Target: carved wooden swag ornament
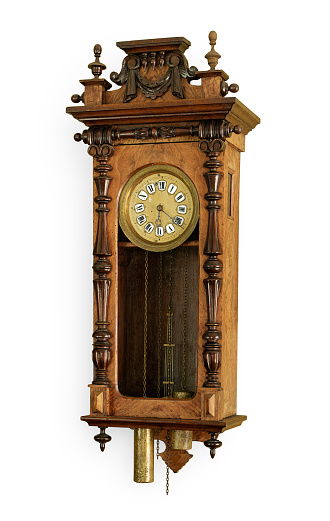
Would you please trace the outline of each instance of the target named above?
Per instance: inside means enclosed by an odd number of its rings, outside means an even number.
[[[245,150],[245,137],[261,120],[236,98],[226,96],[239,90],[236,84],[227,85],[228,74],[216,68],[220,56],[214,48],[217,36],[213,30],[209,36],[211,49],[206,56],[210,69],[203,72],[189,66],[184,53],[191,43],[184,38],[173,38],[116,43],[126,53],[120,73],[112,72],[109,79],[120,88],[111,90],[112,84],[100,76],[107,67],[100,61],[101,45],[94,46],[95,61],[89,64],[94,78],[81,81],[85,88],[84,94],[71,96],[72,102],[80,105],[67,108],[67,112],[88,127],[73,138],[86,143],[94,166],[94,294],[95,324],[92,355],[94,375],[90,389],[90,414],[81,419],[101,430],[95,437],[102,451],[111,438],[105,431],[109,427],[125,427],[134,429],[134,481],[153,482],[155,440],[158,456],[166,462],[166,493],[169,489],[169,469],[177,473],[191,458],[192,441],[203,441],[213,457],[222,443],[217,437],[222,432],[240,425],[247,417],[236,414],[238,240],[238,214],[240,153]],[[159,453],[159,440],[165,443],[166,451]],[[192,84],[199,78],[202,85]]]
[[[193,79],[197,79],[196,74],[197,69],[194,67],[189,68],[187,60],[182,52],[168,52],[160,51],[159,53],[153,52],[148,57],[148,53],[144,52],[136,55],[130,54],[124,59],[121,72],[120,73],[112,72],[110,78],[115,84],[121,86],[125,84],[124,102],[128,102],[137,96],[137,87],[141,90],[145,96],[152,99],[163,95],[170,86],[173,95],[179,98],[184,98],[181,78],[186,78],[190,81]],[[145,75],[149,67],[154,73],[157,67],[160,72],[167,69],[162,77],[155,81],[148,80]]]

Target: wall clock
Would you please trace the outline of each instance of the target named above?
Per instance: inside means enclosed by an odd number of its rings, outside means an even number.
[[[102,451],[111,438],[106,430],[110,428],[115,439],[115,427],[126,427],[134,430],[134,481],[153,482],[155,443],[157,456],[165,461],[167,490],[170,470],[177,473],[191,458],[192,441],[203,442],[213,458],[221,443],[219,436],[224,431],[241,425],[247,416],[237,414],[237,331],[238,239],[240,155],[245,149],[245,136],[260,122],[258,117],[236,98],[227,95],[239,91],[236,84],[228,84],[228,74],[216,68],[220,56],[215,49],[216,32],[209,34],[211,49],[206,56],[210,69],[202,72],[189,65],[184,53],[191,43],[185,37],[121,42],[116,44],[125,52],[121,70],[110,74],[111,83],[101,76],[106,67],[100,60],[101,46],[94,46],[95,60],[89,65],[94,78],[80,81],[85,88],[83,94],[71,96],[75,106],[67,107],[67,112],[87,127],[74,138],[88,145],[88,153],[93,159],[94,185],[94,329],[92,354],[94,374],[90,388],[90,413],[81,418],[100,432],[94,436]],[[160,452],[160,441],[165,442],[165,450]]]

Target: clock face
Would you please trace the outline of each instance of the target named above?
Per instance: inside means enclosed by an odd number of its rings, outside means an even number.
[[[123,188],[119,202],[119,220],[123,231],[130,241],[142,248],[151,251],[163,251],[172,249],[183,243],[193,231],[197,223],[199,212],[199,205],[197,192],[191,180],[179,169],[170,165],[151,165],[141,169],[131,176]]]

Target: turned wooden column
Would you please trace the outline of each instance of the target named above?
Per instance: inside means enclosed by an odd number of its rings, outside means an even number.
[[[110,183],[112,179],[108,174],[111,172],[112,168],[108,163],[110,158],[114,152],[113,147],[109,144],[102,144],[102,129],[90,129],[89,138],[90,145],[87,152],[98,162],[94,167],[94,180],[97,190],[97,195],[94,199],[98,206],[95,210],[98,214],[97,231],[95,243],[93,252],[95,259],[93,266],[95,277],[93,282],[97,314],[97,319],[93,336],[94,339],[92,357],[94,366],[94,373],[93,384],[99,384],[107,385],[110,383],[107,376],[107,372],[110,361],[111,334],[108,328],[109,323],[107,319],[110,287],[111,282],[108,277],[111,270],[111,264],[109,260],[111,254],[108,236],[108,214],[109,210],[108,205],[112,199],[108,195]]]
[[[219,201],[223,197],[219,191],[219,185],[223,172],[217,171],[224,165],[218,158],[219,154],[225,147],[225,142],[220,139],[203,139],[199,144],[200,149],[208,155],[208,159],[203,166],[209,170],[204,175],[207,187],[207,192],[204,197],[208,203],[206,207],[208,211],[208,225],[206,241],[203,254],[208,257],[204,263],[203,267],[207,275],[204,284],[206,294],[208,318],[206,324],[207,329],[203,336],[206,341],[204,345],[203,358],[204,366],[206,370],[206,379],[202,387],[221,388],[218,374],[221,366],[221,322],[217,319],[218,311],[218,304],[222,283],[222,279],[218,277],[223,267],[222,261],[218,257],[222,252],[219,236],[218,221],[218,213],[220,209]],[[202,136],[212,137],[212,132],[201,132]]]

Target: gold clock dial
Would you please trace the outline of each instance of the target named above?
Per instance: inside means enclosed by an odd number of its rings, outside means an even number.
[[[119,202],[119,219],[122,230],[131,242],[144,249],[151,251],[163,251],[172,249],[183,243],[193,231],[197,223],[199,212],[199,202],[197,192],[191,180],[179,169],[170,165],[149,165],[134,173],[123,187]]]

